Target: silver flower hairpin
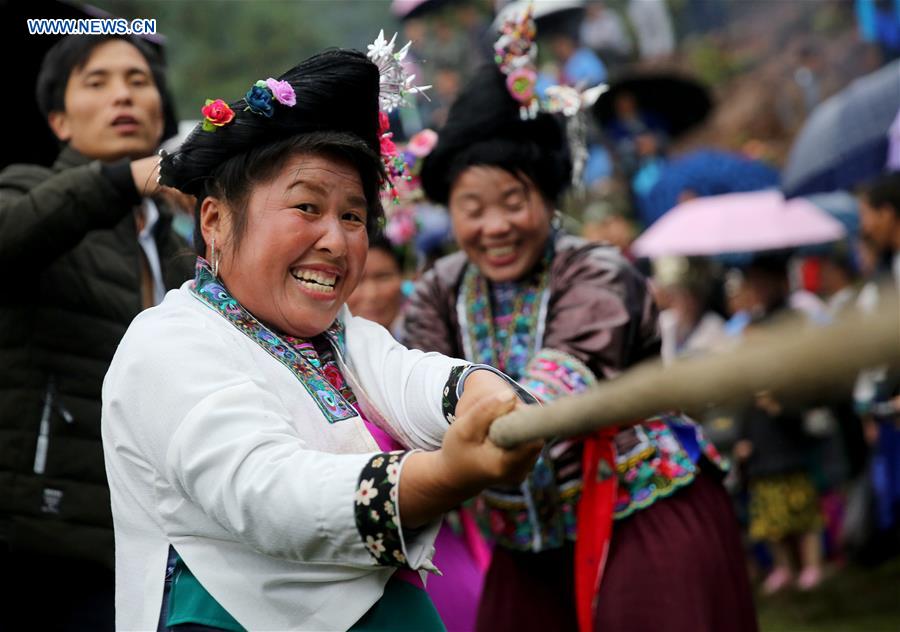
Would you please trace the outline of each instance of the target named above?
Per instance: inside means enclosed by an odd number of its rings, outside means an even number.
[[[411,41],[395,53],[394,49],[397,37],[396,32],[390,41],[385,40],[383,29],[373,44],[368,45],[367,57],[378,67],[380,76],[380,86],[379,103],[382,110],[389,113],[395,108],[402,106],[406,101],[407,96],[417,94],[427,97],[425,93],[431,86],[416,86],[412,84],[416,76],[409,74],[402,64],[411,47]]]
[[[608,85],[602,84],[586,89],[557,84],[547,87],[542,98],[537,91],[538,74],[535,62],[537,57],[536,30],[533,4],[529,2],[522,11],[510,11],[500,25],[499,36],[494,45],[495,62],[506,77],[506,86],[509,93],[520,105],[519,114],[522,120],[534,119],[542,112],[564,115],[566,122],[565,128],[572,157],[572,183],[576,188],[580,187],[585,165],[589,156],[587,145],[587,127],[586,112],[594,105],[601,94],[608,90]]]

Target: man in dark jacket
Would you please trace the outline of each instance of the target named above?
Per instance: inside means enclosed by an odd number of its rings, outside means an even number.
[[[37,83],[37,100],[64,149],[51,169],[35,165],[11,165],[0,174],[0,434],[0,565],[6,578],[4,620],[13,629],[113,629],[113,532],[100,435],[101,384],[115,350],[130,321],[143,309],[158,303],[166,290],[178,286],[191,275],[192,260],[171,228],[170,208],[156,183],[157,148],[163,136],[165,113],[171,114],[161,65],[152,48],[134,38],[67,36],[46,55]]]
[[[864,417],[867,437],[871,444],[870,467],[872,488],[875,493],[872,531],[859,552],[862,559],[883,560],[900,550],[900,371],[885,366],[867,370],[861,374],[855,389],[856,408]],[[864,309],[871,309],[884,302],[892,291],[900,292],[900,172],[895,171],[883,174],[860,188],[859,194],[861,234],[876,255],[879,266],[874,280],[861,291],[859,304]]]

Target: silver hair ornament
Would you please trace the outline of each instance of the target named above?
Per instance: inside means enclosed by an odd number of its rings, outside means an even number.
[[[403,67],[403,62],[408,53],[412,42],[408,43],[395,53],[394,48],[397,37],[396,32],[390,41],[385,40],[383,29],[377,39],[367,47],[367,57],[378,67],[380,78],[379,106],[384,112],[389,113],[394,109],[403,105],[408,95],[419,94],[428,98],[425,93],[431,86],[418,86],[412,85],[416,75],[412,75]]]

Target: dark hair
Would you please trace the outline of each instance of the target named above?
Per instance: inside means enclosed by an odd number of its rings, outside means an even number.
[[[754,273],[772,279],[778,279],[787,278],[789,261],[789,253],[786,251],[771,251],[753,256],[749,263],[745,266],[745,274]]]
[[[503,169],[526,185],[531,181],[547,202],[556,204],[568,184],[569,176],[566,172],[567,164],[551,164],[551,155],[543,151],[536,141],[524,138],[519,140],[501,138],[475,143],[461,150],[450,160],[446,173],[446,199],[440,200],[445,206],[449,200],[452,185],[465,170],[474,166],[490,166]]]
[[[52,111],[65,112],[65,91],[72,73],[83,68],[96,48],[101,44],[114,40],[122,40],[134,46],[147,62],[161,101],[164,124],[163,132],[160,142],[176,136],[178,129],[178,122],[173,103],[165,78],[165,65],[161,57],[151,45],[139,37],[122,35],[105,35],[99,36],[77,35],[69,35],[54,44],[45,55],[36,82],[36,98],[39,109],[46,119]]]
[[[384,214],[379,194],[383,167],[379,157],[359,138],[344,132],[313,132],[306,134],[301,134],[253,148],[246,152],[229,158],[215,168],[207,178],[202,179],[195,209],[194,247],[197,254],[204,255],[207,246],[200,226],[200,210],[204,197],[211,196],[227,200],[231,211],[233,247],[237,249],[246,231],[247,221],[246,203],[254,185],[265,182],[274,176],[281,165],[292,156],[306,154],[321,156],[347,163],[355,168],[360,177],[367,204],[366,230],[370,237],[377,237],[382,218]]]
[[[889,172],[878,177],[860,187],[859,192],[868,202],[871,206],[875,207],[890,206],[895,214],[900,216],[900,172]]]
[[[526,175],[549,203],[556,203],[569,184],[571,175],[571,160],[563,128],[559,120],[553,115],[542,113],[533,119],[521,120],[519,105],[507,91],[505,77],[493,63],[482,67],[450,109],[447,123],[439,133],[437,146],[423,161],[421,177],[426,195],[435,202],[447,205],[452,185],[464,170],[477,165],[498,167],[521,179]]]
[[[825,262],[829,263],[852,279],[859,275],[859,265],[854,253],[846,242],[838,242],[828,253],[824,258]]]
[[[308,153],[344,160],[359,171],[368,208],[367,233],[375,235],[383,214],[378,189],[386,174],[380,158],[379,113],[378,101],[380,80],[378,68],[360,52],[335,49],[315,55],[295,66],[276,79],[290,83],[296,95],[296,104],[290,107],[275,103],[272,117],[251,112],[244,98],[229,103],[234,115],[232,122],[207,132],[200,124],[192,131],[179,150],[162,158],[160,169],[161,183],[197,197],[197,213],[203,200],[208,195],[226,198],[236,212],[233,237],[239,241],[245,227],[245,218],[241,213],[251,186],[270,177],[282,162],[292,155]],[[195,247],[201,253],[206,249],[197,223]]]
[[[397,265],[398,269],[402,273],[405,267],[405,259],[404,252],[396,247],[382,234],[378,234],[369,240],[369,249],[381,250],[391,257]]]

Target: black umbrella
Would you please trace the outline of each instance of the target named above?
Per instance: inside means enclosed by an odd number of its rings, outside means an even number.
[[[670,137],[676,137],[702,123],[709,115],[713,107],[713,102],[708,89],[698,80],[682,75],[667,73],[656,73],[626,76],[612,83],[609,90],[600,97],[594,107],[594,113],[603,127],[608,127],[616,120],[615,103],[618,95],[625,93],[631,94],[635,99],[639,110],[663,122]]]
[[[63,36],[59,35],[29,35],[26,20],[30,18],[87,18],[110,17],[107,13],[90,6],[81,7],[58,0],[40,0],[28,2],[16,2],[12,0],[0,0],[0,41],[4,42],[8,55],[15,56],[5,64],[4,77],[7,87],[16,86],[17,101],[7,106],[14,109],[16,119],[15,130],[22,142],[5,142],[0,145],[0,169],[12,163],[24,163],[50,165],[59,153],[60,146],[39,109],[34,95],[37,77],[44,55]],[[167,94],[163,96],[164,113],[163,141],[177,134],[177,121],[172,100]],[[162,57],[162,38],[149,36],[146,39]]]

